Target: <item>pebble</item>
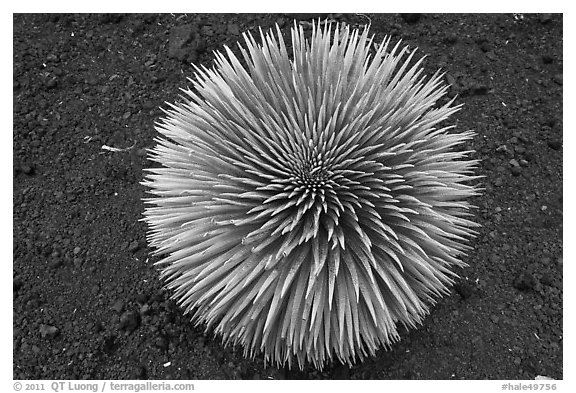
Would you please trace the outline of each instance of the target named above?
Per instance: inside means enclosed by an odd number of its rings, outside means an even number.
[[[139,324],[139,318],[138,314],[133,311],[127,311],[121,315],[120,320],[119,329],[122,330],[126,330],[127,332],[131,332],[137,328],[138,328]]]
[[[33,175],[34,173],[34,167],[28,164],[22,164],[20,167],[21,172],[27,175]]]
[[[163,351],[167,350],[168,346],[168,342],[165,337],[159,336],[154,340],[154,346],[159,349]]]
[[[63,261],[61,258],[55,257],[50,260],[49,265],[52,268],[56,269],[63,265]]]
[[[129,251],[133,253],[135,253],[139,248],[140,247],[138,241],[132,241],[129,246]]]
[[[515,146],[514,150],[515,150],[516,153],[520,154],[524,154],[526,150],[524,147],[520,146]]]
[[[58,335],[59,331],[59,329],[54,326],[49,325],[41,324],[39,330],[42,337],[43,338],[52,339]]]
[[[59,60],[58,56],[55,54],[49,54],[48,56],[47,54],[46,61],[49,62],[58,62]]]
[[[563,74],[556,74],[555,76],[554,74],[553,81],[556,83],[560,85],[563,85]]]
[[[498,58],[494,51],[490,50],[491,51],[486,52],[486,57],[491,60],[494,61],[496,61]]]
[[[513,176],[519,176],[521,174],[521,170],[520,166],[514,166],[511,168],[511,172]]]
[[[74,255],[75,255],[79,254],[81,250],[80,247],[75,247],[73,251]]]
[[[493,315],[490,316],[490,320],[495,324],[498,324],[499,320],[499,317],[498,316],[493,314]]]
[[[513,167],[519,167],[520,165],[516,159],[511,159],[509,162],[509,164]]]
[[[58,79],[55,77],[54,77],[47,81],[46,86],[48,89],[52,89],[56,87],[58,83]]]
[[[141,306],[140,310],[140,314],[143,315],[149,315],[151,313],[151,309],[149,305],[147,304],[145,304]]]
[[[98,84],[99,80],[97,75],[93,74],[91,74],[86,78],[85,82],[88,84],[93,86]]]
[[[118,313],[119,313],[122,311],[123,307],[123,302],[120,298],[119,300],[115,301],[111,308],[114,311]]]

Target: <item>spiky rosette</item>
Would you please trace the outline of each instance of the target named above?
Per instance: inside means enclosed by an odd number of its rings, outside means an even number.
[[[258,45],[251,35],[245,35],[245,48],[240,47],[247,69],[227,47],[226,54],[217,53],[214,69],[197,69],[193,90],[185,90],[184,103],[173,105],[157,129],[164,137],[151,152],[151,158],[163,167],[150,169],[144,183],[152,194],[143,219],[149,224],[149,243],[166,257],[159,262],[173,295],[198,324],[204,324],[222,336],[225,343],[241,344],[250,357],[262,351],[266,360],[291,366],[295,358],[301,368],[307,360],[319,368],[331,358],[350,363],[398,340],[397,323],[412,327],[421,322],[434,300],[446,292],[455,275],[450,268],[461,265],[469,238],[475,234],[467,200],[479,190],[470,184],[477,161],[467,159],[468,152],[453,148],[474,136],[472,131],[453,133],[450,127],[435,127],[459,109],[450,102],[435,109],[435,102],[447,92],[439,72],[427,81],[421,75],[421,60],[411,66],[407,48],[391,47],[389,38],[375,46],[366,29],[361,32],[342,26],[314,25],[311,40],[305,39],[302,27],[293,26],[291,56],[286,48],[280,31],[261,34],[263,43]]]

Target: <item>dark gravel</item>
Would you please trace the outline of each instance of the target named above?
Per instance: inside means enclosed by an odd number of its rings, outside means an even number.
[[[244,360],[240,348],[224,348],[216,337],[191,323],[163,289],[145,238],[146,229],[142,221],[144,189],[139,184],[148,165],[144,150],[155,145],[153,124],[162,114],[160,107],[175,100],[193,72],[190,61],[210,66],[214,50],[226,45],[232,48],[243,32],[269,28],[277,22],[287,34],[294,16],[304,23],[311,19],[305,15],[191,15],[28,15],[14,15],[13,44],[13,263],[13,379],[276,379],[280,378],[405,379],[534,379],[538,374],[563,379],[562,225],[563,133],[563,20],[561,15],[497,14],[469,15],[331,15],[350,24],[365,24],[370,18],[377,40],[389,33],[427,55],[426,70],[430,74],[440,67],[445,70],[450,95],[465,106],[453,119],[459,130],[475,129],[479,134],[468,146],[482,162],[484,196],[475,199],[477,219],[483,226],[451,296],[440,299],[419,329],[401,332],[402,341],[350,369],[334,363],[321,372],[311,369],[286,371],[264,366],[262,359]]]

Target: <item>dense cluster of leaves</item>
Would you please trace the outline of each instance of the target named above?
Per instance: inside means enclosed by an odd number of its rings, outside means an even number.
[[[459,109],[450,102],[437,108],[435,104],[446,92],[439,72],[427,80],[422,75],[421,60],[409,67],[413,54],[398,45],[391,47],[389,37],[377,46],[365,31],[327,24],[314,26],[309,41],[299,26],[292,28],[292,52],[287,50],[280,31],[262,34],[262,45],[248,34],[241,50],[246,66],[226,47],[226,55],[217,52],[214,69],[197,69],[193,90],[185,90],[185,102],[173,105],[157,128],[162,136],[150,157],[162,166],[150,170],[144,182],[153,196],[149,198],[144,220],[150,225],[149,242],[162,256],[163,278],[195,322],[214,329],[228,343],[242,344],[248,357],[263,351],[265,359],[280,365],[311,362],[318,368],[334,357],[348,364],[398,340],[397,323],[412,327],[421,322],[431,303],[446,292],[453,279],[452,266],[461,265],[476,223],[471,222],[468,199],[479,191],[470,184],[477,161],[467,159],[468,153],[454,148],[475,135],[470,131],[454,133],[451,127],[435,127]]]

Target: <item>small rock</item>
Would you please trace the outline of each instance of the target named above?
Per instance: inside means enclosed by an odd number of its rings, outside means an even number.
[[[513,167],[519,167],[520,165],[516,159],[511,159],[509,162],[509,164]]]
[[[133,311],[127,311],[121,315],[120,320],[119,329],[122,330],[126,330],[127,332],[131,332],[138,328],[139,324],[139,315]]]
[[[90,74],[86,79],[86,83],[93,86],[97,85],[99,82],[98,76],[95,74]]]
[[[496,152],[503,153],[508,153],[508,149],[506,145],[500,145],[496,150]]]
[[[495,324],[498,324],[499,320],[499,317],[498,316],[493,314],[493,315],[490,316],[490,320]]]
[[[499,58],[498,57],[493,50],[489,50],[491,51],[486,52],[486,57],[491,60],[494,61],[495,61]]]
[[[59,61],[59,57],[55,54],[49,54],[48,56],[47,54],[46,61],[49,62],[57,62]]]
[[[563,75],[561,74],[557,74],[553,76],[553,81],[559,85],[563,85]]]
[[[456,86],[457,82],[455,77],[454,76],[450,74],[446,74],[446,79],[447,83],[451,86]]]
[[[149,305],[147,304],[145,304],[141,306],[140,310],[140,314],[143,315],[149,315],[151,313],[151,309]]]
[[[135,253],[139,248],[140,247],[138,241],[132,241],[129,246],[129,248],[128,248],[130,252]]]
[[[515,150],[516,153],[520,154],[524,154],[526,150],[524,147],[520,146],[515,146],[514,150]]]
[[[52,268],[56,269],[63,265],[63,261],[62,258],[57,257],[53,257],[49,262],[49,266]]]
[[[156,108],[156,104],[151,100],[146,100],[148,101],[144,101],[144,103],[142,105],[143,108],[147,110],[155,109]]]
[[[159,336],[154,340],[154,346],[159,349],[163,351],[166,351],[168,348],[168,342],[165,337]]]
[[[52,339],[58,335],[59,331],[59,329],[54,326],[42,324],[40,326],[40,333],[42,337],[43,338]]]
[[[75,247],[73,251],[74,255],[75,255],[79,254],[81,250],[80,247]]]
[[[503,179],[500,177],[499,177],[495,179],[494,184],[497,187],[499,187],[503,185]]]
[[[123,302],[121,299],[119,299],[112,305],[111,309],[116,312],[119,313],[122,311],[124,303]]]
[[[23,164],[19,167],[22,172],[23,173],[30,176],[34,174],[34,170],[35,171],[33,166],[29,164]]]
[[[48,89],[52,89],[56,87],[58,83],[58,79],[55,77],[52,78],[46,82],[46,86]]]

